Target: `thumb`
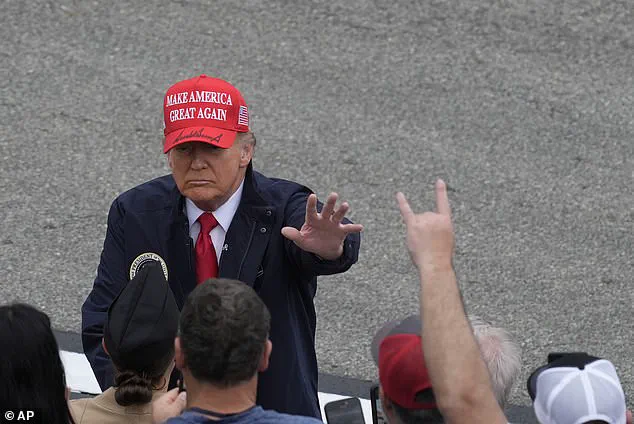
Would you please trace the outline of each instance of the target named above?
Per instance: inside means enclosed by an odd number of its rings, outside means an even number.
[[[178,388],[179,387],[177,387],[170,390],[163,395],[166,398],[164,399],[170,402],[168,403],[172,403],[176,401],[179,395]]]
[[[302,237],[300,231],[293,227],[283,227],[281,231],[282,235],[288,239],[295,242],[299,242],[300,241]]]
[[[176,399],[176,402],[179,406],[181,410],[181,411],[186,407],[187,401],[187,392],[184,391],[179,393]]]

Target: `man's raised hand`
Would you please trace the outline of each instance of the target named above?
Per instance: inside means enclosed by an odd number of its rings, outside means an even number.
[[[359,224],[343,224],[342,221],[349,209],[348,203],[344,202],[337,208],[335,208],[338,197],[337,193],[331,193],[323,207],[321,213],[317,213],[317,197],[314,193],[307,198],[305,222],[299,231],[293,227],[282,227],[282,234],[303,250],[314,254],[323,259],[332,260],[339,258],[343,252],[343,242],[348,234],[362,232],[363,226]]]
[[[454,235],[451,214],[446,185],[442,180],[437,180],[436,185],[436,212],[427,212],[420,214],[414,213],[403,193],[396,193],[401,215],[407,227],[407,244],[412,260],[420,271],[424,270],[450,269],[452,265],[452,259],[454,247]]]

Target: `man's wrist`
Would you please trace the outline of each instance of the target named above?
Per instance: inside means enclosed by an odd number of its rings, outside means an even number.
[[[420,265],[417,267],[419,272],[422,276],[429,276],[443,274],[453,274],[454,272],[453,265],[450,259],[449,261],[439,261],[429,262],[421,261]]]

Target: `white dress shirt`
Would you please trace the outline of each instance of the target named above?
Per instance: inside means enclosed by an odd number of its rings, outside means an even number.
[[[239,187],[233,195],[223,204],[216,210],[212,212],[219,225],[212,229],[210,235],[216,252],[216,256],[219,264],[223,248],[226,234],[239,205],[243,190],[244,178]],[[200,232],[201,226],[197,219],[205,212],[196,206],[192,200],[186,198],[186,212],[189,223],[189,232],[195,246],[198,236]]]

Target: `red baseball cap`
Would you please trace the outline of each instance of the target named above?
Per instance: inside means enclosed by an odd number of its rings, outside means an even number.
[[[389,322],[378,331],[373,340],[371,346],[372,355],[378,366],[379,378],[383,391],[388,398],[400,406],[407,409],[436,409],[437,405],[433,396],[431,383],[426,366],[422,348],[421,329],[420,319],[416,316],[411,316],[403,320]]]
[[[194,78],[178,82],[169,88],[164,99],[164,113],[165,133],[164,154],[179,144],[196,141],[211,144],[218,147],[227,148],[232,146],[238,132],[247,132],[249,128],[248,108],[240,92],[234,86],[223,80],[202,75]]]

